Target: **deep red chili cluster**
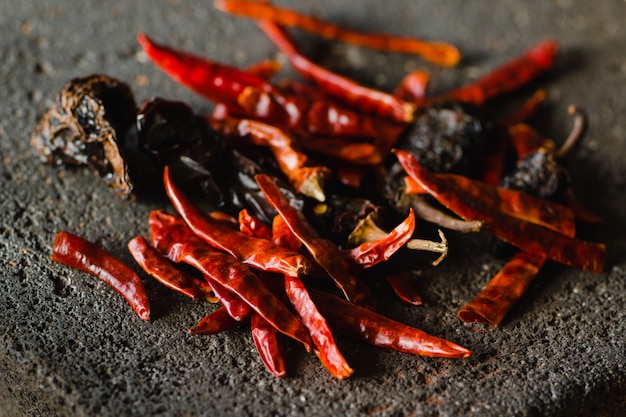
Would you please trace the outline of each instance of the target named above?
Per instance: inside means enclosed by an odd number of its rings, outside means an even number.
[[[470,356],[470,350],[389,319],[375,312],[376,300],[359,274],[365,269],[385,261],[404,247],[446,253],[445,244],[413,239],[416,217],[444,228],[466,232],[484,230],[517,249],[512,258],[476,298],[459,311],[460,320],[498,325],[547,260],[597,273],[603,271],[605,246],[576,239],[576,220],[595,222],[601,220],[576,202],[562,158],[584,134],[586,118],[580,110],[573,108],[575,128],[559,150],[525,122],[546,97],[540,90],[519,109],[489,122],[480,121],[476,108],[501,95],[519,89],[552,67],[558,48],[556,41],[543,41],[473,83],[439,95],[427,96],[428,74],[420,70],[409,74],[392,94],[368,88],[318,66],[299,53],[283,27],[297,27],[332,39],[393,51],[416,53],[441,65],[454,66],[461,56],[452,45],[384,35],[358,34],[308,16],[263,2],[244,0],[216,0],[217,9],[253,18],[297,70],[312,84],[290,81],[275,85],[268,80],[281,69],[272,61],[242,70],[160,44],[141,33],[137,38],[146,55],[173,79],[216,103],[213,115],[202,118],[222,139],[212,144],[212,151],[223,150],[218,142],[268,148],[283,179],[252,168],[249,179],[255,189],[254,206],[245,207],[252,188],[232,198],[242,205],[236,212],[204,211],[179,185],[166,160],[161,159],[164,188],[177,214],[154,211],[149,218],[151,238],[136,237],[127,246],[142,270],[165,285],[190,297],[222,304],[190,330],[193,334],[211,334],[249,324],[259,354],[273,375],[285,376],[285,361],[281,345],[283,336],[296,340],[316,355],[333,376],[344,379],[353,373],[333,339],[338,333],[375,345],[420,355],[459,358]],[[319,231],[292,197],[315,202],[312,214],[330,210],[329,182],[334,181],[357,195],[363,193],[372,177],[385,184],[380,190],[386,205],[402,214],[403,220],[388,234],[372,224],[373,203],[361,204],[353,211],[342,204],[342,217],[358,219],[360,230],[352,244],[337,243]],[[111,285],[127,300],[142,319],[149,319],[149,303],[141,279],[127,266],[80,237],[60,231],[54,244],[52,259],[89,272]],[[451,155],[473,166],[471,178],[458,172],[431,172],[425,166],[421,151],[444,159]],[[404,274],[390,274],[387,281],[402,300],[414,304],[422,301]],[[45,143],[60,143],[50,139],[56,132],[37,126],[32,143],[49,152],[38,132],[46,132]],[[175,134],[155,140],[166,151],[182,147]],[[168,106],[195,126],[198,119],[181,103]],[[140,111],[142,118],[161,111],[163,102],[147,102]],[[199,169],[207,171],[210,192],[225,193],[207,165]],[[432,130],[439,125],[458,129],[446,137]],[[143,118],[145,130],[153,133],[163,126]],[[113,133],[107,130],[103,155],[112,148]],[[201,138],[192,146],[204,145],[204,124],[198,123]],[[506,162],[512,150],[517,159],[512,168]],[[249,211],[266,204],[262,217]],[[195,273],[184,272],[181,263],[192,267]],[[168,125],[188,129],[189,122]],[[127,194],[133,186],[119,186]],[[221,158],[211,153],[213,163]]]

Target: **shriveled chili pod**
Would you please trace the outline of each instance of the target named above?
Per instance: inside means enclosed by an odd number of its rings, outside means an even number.
[[[279,26],[269,21],[258,21],[259,26],[278,48],[286,55],[293,67],[305,77],[312,80],[323,88],[327,93],[348,104],[367,113],[376,113],[401,122],[409,122],[413,120],[415,108],[413,104],[403,101],[392,95],[360,85],[351,80],[327,70],[315,64],[298,52],[295,46]]]
[[[175,266],[160,252],[149,244],[143,236],[137,236],[130,241],[128,245],[129,251],[135,260],[147,274],[151,276],[169,288],[195,299],[216,302],[217,300],[210,286],[205,282],[186,273]]]
[[[464,358],[471,355],[471,351],[450,341],[431,335],[421,330],[396,321],[374,312],[356,305],[327,292],[313,290],[309,293],[322,314],[329,322],[334,331],[360,341],[380,347],[423,356],[454,358]]]
[[[224,331],[230,330],[242,325],[242,321],[234,320],[225,307],[222,306],[205,316],[193,327],[189,331],[190,334],[204,334],[204,335],[220,333]]]
[[[372,296],[366,285],[353,274],[351,261],[346,255],[342,253],[336,245],[330,241],[321,237],[311,225],[300,211],[291,206],[280,190],[269,176],[262,174],[255,177],[268,202],[277,210],[293,234],[298,237],[317,263],[325,270],[343,292],[346,298],[357,304],[371,306],[375,304]]]
[[[259,237],[267,240],[271,240],[272,236],[272,231],[270,227],[264,223],[259,219],[249,213],[246,209],[242,209],[239,213],[238,220],[240,231],[246,234],[253,236]]]
[[[243,321],[250,317],[251,311],[249,305],[246,303],[238,296],[225,287],[211,275],[205,275],[206,281],[219,301],[233,319],[237,321]]]
[[[56,235],[52,250],[51,260],[83,271],[101,280],[111,287],[127,301],[138,316],[144,320],[150,320],[150,304],[145,288],[141,279],[130,266],[88,240],[65,231],[61,231]]]
[[[325,319],[319,312],[315,304],[311,299],[306,288],[302,282],[298,277],[287,277],[285,279],[285,286],[287,294],[292,305],[304,324],[308,329],[314,344],[314,351],[322,363],[333,376],[339,379],[344,379],[352,375],[353,371],[339,350],[329,326]]]
[[[546,259],[544,256],[521,251],[514,255],[498,273],[473,300],[460,309],[457,316],[464,322],[471,322],[486,323],[494,326],[498,326],[510,309],[522,296],[543,265]]]
[[[414,179],[431,195],[442,204],[466,220],[477,220],[485,223],[485,229],[499,238],[525,251],[539,255],[543,255],[552,260],[563,264],[596,273],[600,273],[604,267],[606,255],[606,249],[604,244],[583,241],[572,238],[538,225],[504,214],[496,207],[487,204],[474,196],[464,188],[449,180],[451,176],[436,176],[425,170],[409,152],[399,150],[395,150],[396,155],[407,172]]]
[[[216,247],[229,253],[243,262],[256,268],[288,275],[297,275],[304,274],[311,266],[310,262],[302,255],[280,247],[267,240],[247,235],[222,224],[208,215],[193,204],[174,183],[170,176],[168,167],[164,168],[164,183],[166,191],[172,203],[182,217],[195,234],[203,240]]]
[[[284,349],[280,337],[275,328],[262,317],[256,313],[252,313],[250,321],[251,331],[255,346],[265,366],[271,374],[277,377],[283,377],[287,375],[286,362],[284,354]]]

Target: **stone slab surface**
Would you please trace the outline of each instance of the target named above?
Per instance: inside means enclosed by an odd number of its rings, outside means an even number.
[[[343,340],[339,341],[356,374],[346,382],[332,379],[315,358],[293,347],[289,350],[290,376],[280,380],[269,375],[257,358],[249,332],[235,331],[212,337],[191,336],[186,331],[212,307],[185,299],[148,280],[147,287],[154,306],[152,322],[141,322],[113,291],[90,277],[48,261],[54,234],[63,229],[82,235],[130,262],[125,246],[130,238],[147,232],[147,215],[153,208],[167,208],[161,200],[122,202],[91,173],[84,170],[60,170],[40,165],[29,148],[29,133],[60,87],[73,77],[100,71],[130,83],[138,101],[157,95],[188,101],[197,111],[209,111],[210,105],[175,84],[142,58],[134,36],[143,31],[158,39],[241,67],[275,55],[275,49],[251,23],[215,11],[207,0],[121,1],[22,0],[0,2],[0,294],[0,416],[193,416],[197,415],[268,416],[626,416],[626,231],[624,212],[626,205],[626,95],[626,3],[619,0],[498,1],[328,0],[280,2],[355,28],[447,40],[459,46],[467,55],[462,67],[439,70],[414,57],[366,51],[298,35],[313,58],[366,84],[390,90],[408,70],[424,65],[432,71],[431,91],[442,91],[468,81],[547,36],[557,39],[564,47],[557,74],[545,82],[550,101],[539,118],[546,135],[560,140],[571,127],[566,108],[574,102],[589,111],[589,136],[574,161],[574,181],[581,198],[607,219],[604,224],[586,232],[586,237],[608,243],[609,257],[605,272],[597,275],[551,265],[543,270],[499,329],[463,324],[456,318],[456,310],[471,299],[504,262],[492,256],[483,240],[452,237],[451,257],[437,268],[415,265],[426,304],[418,308],[405,306],[387,296],[381,307],[386,314],[473,349],[473,357],[460,361],[417,357],[385,351]]]

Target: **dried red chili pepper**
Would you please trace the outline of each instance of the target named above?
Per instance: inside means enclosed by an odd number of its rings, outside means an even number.
[[[380,347],[423,356],[454,358],[464,358],[471,355],[471,351],[447,340],[429,334],[423,331],[396,321],[364,308],[358,306],[326,292],[312,290],[309,294],[322,314],[329,322],[333,330],[357,340]]]
[[[231,254],[236,258],[249,265],[262,270],[277,272],[288,275],[294,275],[305,274],[311,263],[303,256],[294,252],[280,247],[267,240],[253,237],[232,229],[215,220],[193,205],[191,201],[178,189],[170,177],[168,167],[164,168],[164,182],[166,191],[174,206],[191,229],[203,240],[214,246]]]
[[[222,306],[202,318],[193,328],[189,329],[189,334],[202,334],[206,335],[211,334],[215,334],[235,328],[241,325],[243,323],[232,318],[230,314],[225,307]]]
[[[475,82],[471,84],[449,92],[441,96],[430,99],[435,101],[444,100],[456,100],[480,104],[501,95],[517,90],[548,70],[554,65],[554,61],[559,49],[558,43],[553,40],[544,40],[529,48],[520,56],[505,63]]]
[[[403,246],[407,243],[414,233],[415,225],[415,218],[413,210],[411,208],[409,214],[406,219],[390,232],[381,237],[377,237],[373,240],[368,240],[353,248],[347,250],[348,255],[352,261],[364,268],[367,268],[387,260]],[[350,235],[354,239],[359,234],[358,228]],[[371,221],[369,215],[363,222]]]
[[[237,321],[243,321],[250,317],[251,311],[250,306],[238,296],[223,285],[211,275],[205,274],[205,278],[208,284],[219,301],[231,317]]]
[[[335,341],[332,333],[325,319],[319,312],[315,304],[311,299],[307,290],[301,280],[297,277],[293,277],[285,276],[285,283],[286,292],[292,305],[304,324],[308,329],[314,344],[314,351],[322,363],[333,376],[339,379],[344,379],[350,376],[354,372],[341,353]]]
[[[493,326],[498,326],[510,309],[522,296],[543,265],[546,259],[544,256],[521,251],[514,255],[498,273],[484,288],[475,299],[464,306],[458,313],[458,317],[465,322],[487,323]]]
[[[412,282],[410,274],[406,273],[398,273],[400,274],[387,275],[386,280],[398,298],[407,303],[414,305],[422,305],[422,298],[417,292]]]
[[[449,180],[452,176],[437,176],[430,173],[420,166],[413,156],[406,151],[396,150],[395,153],[408,174],[412,177],[438,201],[464,219],[483,221],[487,230],[499,238],[525,251],[539,255],[543,255],[550,259],[560,263],[597,273],[601,272],[604,266],[606,251],[603,244],[582,241],[574,239],[540,226],[501,213],[498,209],[474,197],[467,189],[460,187],[453,181]]]
[[[129,242],[128,247],[129,251],[135,260],[144,271],[157,280],[171,289],[198,300],[207,300],[211,302],[216,302],[217,300],[210,287],[207,283],[192,276],[175,267],[163,254],[151,246],[142,235],[134,238]]]
[[[287,375],[286,363],[284,355],[284,350],[279,336],[275,328],[262,317],[259,314],[253,313],[250,320],[252,337],[256,348],[264,364],[270,373],[277,377],[283,377]]]
[[[315,64],[299,53],[294,45],[280,27],[270,21],[258,21],[259,25],[264,32],[287,57],[294,68],[304,76],[314,81],[329,94],[366,113],[375,113],[392,118],[401,122],[409,122],[413,120],[415,108],[412,104],[380,91],[365,87],[337,74],[331,72]]]
[[[420,103],[426,96],[426,89],[430,78],[430,74],[423,70],[414,70],[407,74],[396,87],[393,94],[397,97],[406,101]]]
[[[461,55],[457,48],[448,43],[428,41],[412,38],[402,37],[381,33],[370,34],[351,31],[334,24],[289,9],[276,6],[269,3],[244,0],[215,0],[214,4],[217,9],[233,14],[250,18],[267,20],[283,26],[293,26],[332,40],[336,40],[364,47],[394,52],[407,53],[418,55],[424,59],[439,65],[449,67],[457,65],[461,59]]]
[[[148,57],[167,74],[179,83],[210,100],[226,104],[236,111],[239,107],[237,100],[246,88],[253,88],[268,93],[274,92],[274,88],[261,77],[253,73],[240,70],[234,67],[219,63],[181,50],[157,43],[144,34],[139,34],[136,39]]]
[[[111,287],[127,301],[138,316],[144,320],[150,320],[150,309],[149,300],[141,278],[125,263],[94,244],[78,236],[62,230],[56,235],[52,250],[51,260],[83,271],[101,280]]]
[[[282,216],[276,215],[273,220],[272,225],[272,241],[276,244],[283,247],[296,251],[300,250],[302,246],[302,242],[292,233]]]
[[[277,210],[291,231],[302,242],[314,259],[329,275],[343,292],[347,299],[357,304],[369,306],[374,306],[374,300],[365,284],[356,278],[352,271],[352,265],[348,257],[339,250],[335,244],[328,240],[320,237],[301,212],[292,207],[269,176],[261,174],[255,177],[268,202]],[[294,274],[285,274],[291,276]]]
[[[192,236],[180,242],[175,242],[169,249],[168,256],[175,262],[184,262],[198,269],[205,275],[242,299],[255,311],[268,321],[279,331],[303,343],[306,349],[310,351],[311,341],[307,331],[297,319],[287,308],[272,292],[268,290],[255,274],[246,266],[230,254],[220,252],[202,241],[196,237]]]

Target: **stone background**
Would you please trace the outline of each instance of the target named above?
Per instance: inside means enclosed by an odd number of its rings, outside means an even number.
[[[111,1],[23,0],[0,3],[0,237],[0,416],[192,416],[196,415],[269,416],[332,415],[355,416],[606,416],[626,414],[625,335],[626,274],[625,179],[626,130],[623,115],[626,108],[626,2],[619,0],[560,0],[502,1],[326,0],[279,2],[353,28],[446,40],[458,45],[467,59],[455,69],[435,68],[414,57],[376,52],[331,43],[298,33],[304,51],[317,61],[368,85],[390,90],[408,70],[422,66],[432,70],[431,92],[443,91],[471,80],[545,37],[556,38],[564,49],[555,73],[544,82],[550,101],[538,119],[543,133],[559,141],[571,128],[566,106],[574,102],[587,110],[591,122],[587,139],[573,162],[575,186],[582,199],[607,220],[600,227],[583,231],[585,238],[607,242],[610,254],[605,272],[595,275],[552,265],[544,269],[499,329],[460,323],[455,312],[475,295],[504,262],[490,254],[486,240],[451,235],[451,256],[438,268],[414,265],[426,304],[420,308],[403,306],[381,288],[383,313],[473,349],[473,357],[461,361],[417,357],[386,351],[340,339],[341,347],[357,374],[345,382],[334,380],[314,357],[294,347],[288,351],[291,376],[278,380],[263,369],[247,331],[234,331],[211,337],[191,336],[186,331],[213,307],[178,296],[153,281],[145,280],[153,305],[153,321],[144,324],[109,287],[86,275],[48,261],[54,234],[62,229],[80,234],[130,262],[125,246],[130,238],[146,233],[149,210],[168,207],[158,199],[123,202],[88,170],[60,170],[41,165],[30,149],[29,136],[38,118],[51,103],[58,89],[73,77],[100,71],[130,83],[138,102],[155,95],[187,101],[201,113],[212,106],[169,80],[142,56],[134,36],[143,31],[161,41],[241,67],[275,55],[276,51],[252,23],[217,12],[208,1],[158,0]]]

